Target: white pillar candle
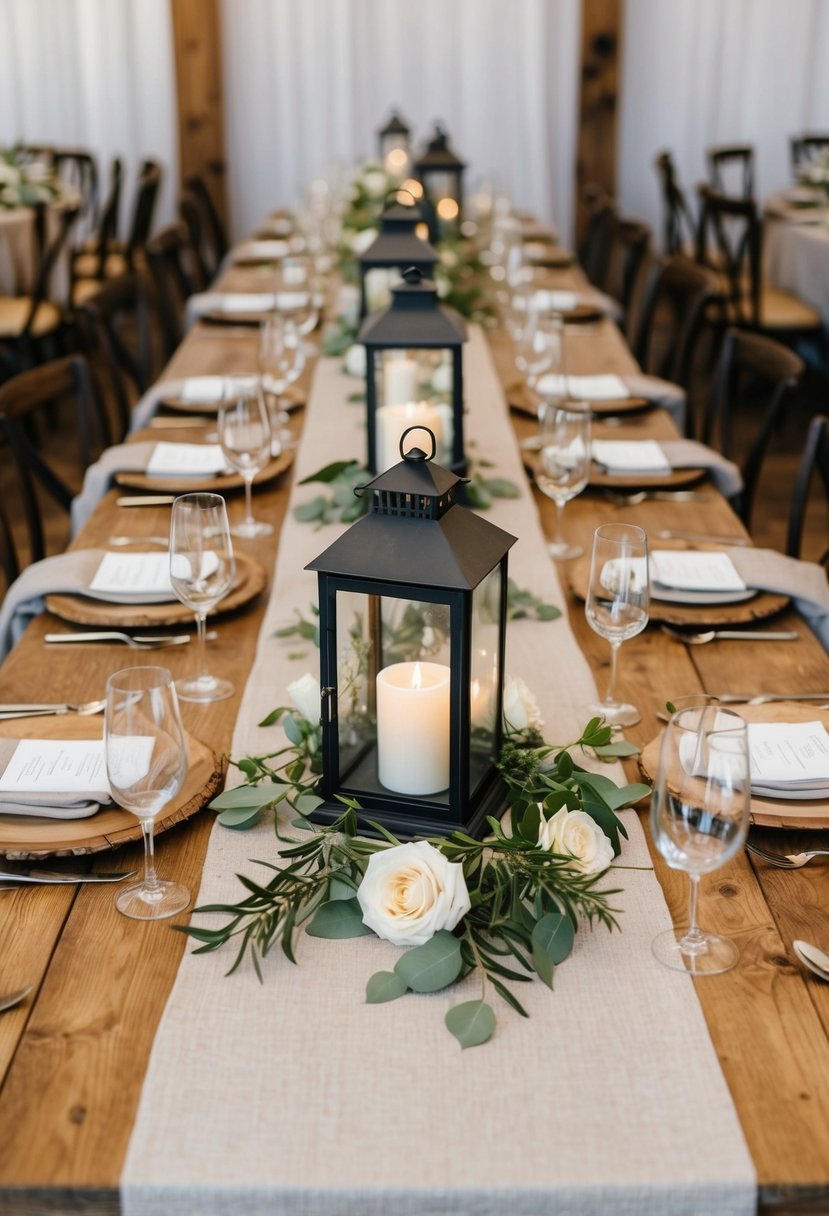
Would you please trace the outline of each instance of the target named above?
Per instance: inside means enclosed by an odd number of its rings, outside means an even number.
[[[376,677],[377,711],[378,771],[380,783],[389,791],[411,795],[430,795],[448,789],[450,774],[450,668],[446,665],[428,662],[405,662],[387,666]]]
[[[427,427],[435,434],[436,450],[440,451],[443,435],[442,419],[439,410],[426,402],[409,402],[403,404],[385,405],[376,411],[375,424],[377,473],[385,471],[400,461],[400,441],[404,431],[413,426]],[[428,451],[428,437],[415,433],[407,438],[404,445],[405,452],[416,446]]]
[[[400,404],[415,401],[418,395],[419,379],[419,368],[416,360],[404,357],[400,358],[393,358],[385,357],[383,365],[383,403],[387,406]]]
[[[389,304],[391,297],[390,291],[391,283],[391,276],[389,271],[383,268],[373,268],[366,273],[366,296],[368,312],[372,313],[380,310]]]

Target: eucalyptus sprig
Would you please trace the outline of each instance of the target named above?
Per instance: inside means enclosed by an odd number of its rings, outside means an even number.
[[[370,478],[368,471],[355,460],[335,461],[303,479],[301,485],[320,483],[329,487],[329,493],[320,495],[294,508],[294,517],[298,522],[315,523],[319,526],[334,522],[351,523],[362,517],[368,510],[370,503],[369,496],[356,496],[354,490]]]

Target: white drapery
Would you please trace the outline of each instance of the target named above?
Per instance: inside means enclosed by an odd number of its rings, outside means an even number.
[[[554,223],[566,237],[570,230],[578,84],[580,0],[385,0],[222,0],[222,10],[228,190],[234,233],[249,232],[267,208],[294,203],[309,180],[337,162],[347,166],[361,156],[376,155],[376,132],[397,105],[417,136],[416,149],[439,117],[447,125],[455,151],[469,164],[470,185],[477,176],[494,175],[518,203]]]
[[[790,182],[789,138],[805,129],[829,131],[829,4],[824,0],[637,0],[626,0],[623,36],[618,198],[625,213],[645,220],[661,232],[662,207],[653,163],[656,153],[666,148],[674,154],[681,183],[693,198],[697,183],[707,178],[705,147],[720,143],[751,143],[755,149],[755,192],[760,199]]]
[[[169,0],[0,0],[0,147],[18,142],[80,147],[91,150],[98,158],[102,194],[107,188],[112,157],[121,155],[126,175],[121,204],[122,230],[128,224],[138,166],[145,157],[161,162],[164,172],[155,220],[163,222],[172,217],[178,188],[178,151],[174,61]]]

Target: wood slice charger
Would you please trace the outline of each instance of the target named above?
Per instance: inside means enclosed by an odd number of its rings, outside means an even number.
[[[50,819],[32,816],[0,814],[0,856],[19,861],[96,853],[117,848],[123,844],[141,839],[141,825],[132,813],[111,804],[86,818],[70,820]],[[211,800],[220,788],[224,773],[223,762],[203,743],[185,732],[188,755],[188,772],[181,792],[155,820],[154,834],[158,835],[193,816]],[[101,738],[103,726],[101,717],[68,715],[24,718],[2,722],[1,734],[8,738],[93,739]]]
[[[239,472],[206,478],[173,476],[166,477],[150,476],[140,471],[121,471],[115,473],[114,479],[118,485],[151,493],[172,493],[181,494],[195,492],[223,493],[244,488],[244,480]],[[254,485],[274,481],[288,470],[294,462],[295,454],[293,450],[287,449],[270,460],[254,479]],[[152,432],[152,437],[159,442],[158,432]]]
[[[750,806],[750,822],[757,826],[790,829],[820,829],[829,827],[829,800],[779,800],[752,796]],[[807,722],[820,720],[829,729],[829,711],[795,702],[780,702],[772,704],[754,705],[744,704],[728,705],[723,707],[735,712],[747,722]],[[657,775],[662,735],[661,731],[643,750],[639,759],[639,766],[646,780],[654,782]]]

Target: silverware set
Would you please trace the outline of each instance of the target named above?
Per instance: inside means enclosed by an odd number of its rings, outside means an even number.
[[[829,850],[817,849],[794,854],[782,854],[769,852],[747,841],[745,846],[747,852],[770,865],[785,869],[800,869],[816,857],[829,857]]]
[[[623,506],[635,506],[647,500],[678,503],[710,501],[710,495],[702,491],[680,490],[673,491],[647,490],[628,492],[614,491],[609,489],[604,491],[605,498],[616,505]]]
[[[47,633],[44,639],[47,644],[70,644],[116,642],[124,644],[134,650],[142,650],[159,649],[189,644],[192,636],[188,634],[174,635],[131,635],[121,631],[110,630],[104,631],[69,633]]]
[[[795,631],[762,631],[717,629],[693,632],[684,632],[666,625],[661,625],[661,631],[675,640],[688,645],[700,645],[719,640],[778,641],[793,641],[799,639],[799,634]]]
[[[43,703],[0,704],[0,720],[25,717],[60,715],[70,713],[78,714],[84,716],[98,714],[104,710],[106,703],[105,698],[84,703],[59,703],[55,704]]]

